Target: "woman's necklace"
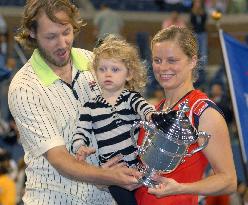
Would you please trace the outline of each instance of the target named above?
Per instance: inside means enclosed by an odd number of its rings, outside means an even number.
[[[166,112],[167,113],[171,111],[171,106],[170,106],[165,103],[164,104],[162,111]]]
[[[166,102],[168,102],[167,99],[164,103],[162,110],[167,113],[174,109],[174,108],[179,102],[193,91],[194,90],[191,90],[188,92],[178,100],[176,102],[174,101],[176,103],[170,103],[170,104]]]
[[[176,105],[179,101],[178,99],[176,102],[177,103],[172,103],[170,104],[165,101],[164,106],[163,104],[163,109],[162,110],[167,113],[171,111]]]

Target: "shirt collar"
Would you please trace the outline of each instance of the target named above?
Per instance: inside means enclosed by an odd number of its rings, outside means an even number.
[[[49,67],[40,54],[38,50],[39,49],[35,49],[31,57],[30,62],[34,71],[38,77],[45,86],[49,86],[55,82],[57,80],[61,78],[55,74],[53,70]],[[77,49],[76,48],[72,48],[71,51],[72,61],[75,68],[80,71],[84,71],[88,70],[88,65],[89,61],[85,55]]]

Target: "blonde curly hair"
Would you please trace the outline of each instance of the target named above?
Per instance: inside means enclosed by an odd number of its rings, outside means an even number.
[[[129,72],[133,74],[131,80],[127,81],[125,87],[126,88],[130,90],[141,91],[145,86],[147,81],[147,77],[146,68],[144,64],[140,59],[137,48],[129,43],[121,37],[111,34],[107,36],[102,40],[98,41],[98,46],[94,48],[93,53],[94,54],[93,61],[90,67],[92,68],[95,72],[99,64],[100,59],[104,58],[105,59],[114,59],[118,60],[124,64],[128,70]]]

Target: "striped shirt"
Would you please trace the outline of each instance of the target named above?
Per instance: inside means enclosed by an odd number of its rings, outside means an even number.
[[[100,162],[104,163],[110,158],[118,154],[124,155],[124,159],[130,166],[137,163],[137,160],[135,154],[136,149],[131,138],[130,134],[130,130],[135,121],[146,120],[147,114],[154,111],[154,107],[148,104],[145,100],[139,93],[133,91],[125,90],[120,94],[114,106],[110,105],[103,97],[99,95],[94,99],[90,101],[85,103],[85,104],[80,112],[80,116],[78,125],[74,136],[73,151],[74,153],[82,145],[88,145],[89,139],[92,139],[93,133],[97,141]],[[134,139],[137,140],[138,130],[140,129],[136,129]]]
[[[9,90],[9,104],[11,112],[16,122],[20,135],[20,139],[25,152],[24,160],[27,165],[26,172],[27,177],[26,188],[26,193],[24,197],[24,202],[32,201],[30,197],[36,195],[29,192],[45,190],[49,190],[49,192],[44,192],[44,197],[54,198],[53,194],[60,192],[72,196],[71,198],[80,201],[80,204],[89,205],[111,204],[113,199],[109,193],[101,191],[91,184],[73,181],[60,175],[57,171],[46,159],[43,154],[50,149],[57,146],[65,145],[69,152],[72,141],[72,137],[75,130],[79,115],[79,106],[100,94],[100,89],[92,75],[89,71],[83,71],[87,65],[92,56],[91,52],[85,50],[72,48],[72,58],[73,64],[72,75],[73,83],[69,85],[61,80],[48,66],[36,50],[33,54],[31,58],[15,76],[12,81]],[[92,155],[87,159],[89,163],[99,165],[97,155]],[[57,201],[53,204],[67,204],[67,202],[61,201]],[[41,196],[38,203],[42,205],[41,201],[45,201]],[[50,193],[52,196],[45,196],[45,193]],[[97,145],[92,140],[91,146]]]

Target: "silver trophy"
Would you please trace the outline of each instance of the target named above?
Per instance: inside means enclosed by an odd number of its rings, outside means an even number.
[[[143,175],[139,180],[139,182],[148,187],[153,187],[156,183],[152,180],[152,176],[156,173],[162,172],[167,173],[171,172],[176,169],[178,165],[184,161],[184,157],[189,157],[205,148],[207,146],[210,136],[205,132],[201,131],[197,131],[195,127],[193,127],[189,119],[185,114],[189,109],[188,102],[186,101],[179,105],[179,110],[175,111],[163,112],[157,112],[152,115],[152,122],[141,121],[133,125],[130,131],[132,139],[134,143],[137,147],[137,153],[142,163],[137,167]],[[141,146],[138,146],[134,137],[135,130],[140,127],[143,127],[146,132],[142,142]],[[190,145],[197,142],[200,137],[203,138],[202,144],[195,149],[188,153],[188,149]]]

